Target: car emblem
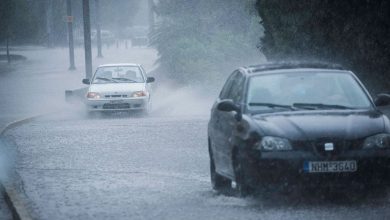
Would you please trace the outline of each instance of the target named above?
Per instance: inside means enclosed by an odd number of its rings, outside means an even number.
[[[325,143],[324,146],[325,151],[333,151],[334,149],[334,144],[332,143]]]

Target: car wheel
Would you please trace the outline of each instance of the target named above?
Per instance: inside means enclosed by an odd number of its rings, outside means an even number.
[[[239,197],[245,197],[253,193],[255,189],[251,187],[248,182],[248,177],[246,168],[247,168],[245,161],[241,152],[239,150],[234,154],[233,165],[235,178],[236,188],[237,193]]]
[[[149,101],[146,108],[143,110],[143,115],[146,116],[150,115],[150,114],[152,110],[152,105],[151,101]]]

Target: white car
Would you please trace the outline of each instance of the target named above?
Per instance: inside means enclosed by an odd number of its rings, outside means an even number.
[[[151,83],[156,80],[152,77],[147,77],[145,71],[141,65],[128,63],[124,64],[114,64],[102,65],[98,67],[91,80],[89,79],[83,79],[83,83],[89,85],[85,103],[89,112],[100,111],[132,111],[136,110],[148,113],[151,107]]]

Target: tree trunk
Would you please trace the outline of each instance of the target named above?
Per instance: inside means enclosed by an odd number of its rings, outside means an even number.
[[[7,33],[6,42],[6,47],[7,59],[9,65],[11,63],[11,59],[9,49],[9,36]]]

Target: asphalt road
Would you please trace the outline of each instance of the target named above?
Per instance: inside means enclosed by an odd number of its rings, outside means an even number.
[[[206,135],[207,115],[191,115],[174,117],[161,115],[146,117],[116,114],[94,119],[83,118],[81,112],[70,113],[53,115],[24,125],[7,132],[6,138],[14,142],[17,147],[17,157],[16,168],[23,181],[24,189],[32,205],[31,210],[37,219],[255,219],[387,219],[390,215],[388,195],[382,196],[377,193],[364,196],[356,195],[352,191],[345,194],[338,192],[328,196],[326,192],[299,192],[288,196],[272,192],[267,197],[259,195],[243,199],[230,195],[219,195],[210,188]]]
[[[236,198],[233,193],[227,195],[218,194],[210,187],[206,135],[208,114],[213,96],[205,96],[192,88],[177,89],[171,86],[163,85],[156,92],[154,111],[148,118],[135,115],[115,114],[93,119],[86,118],[83,111],[75,105],[68,106],[63,101],[63,89],[79,86],[82,74],[60,70],[66,68],[66,59],[50,60],[54,53],[60,57],[66,55],[66,50],[41,50],[26,55],[39,54],[30,63],[13,66],[14,70],[1,73],[0,94],[3,102],[0,106],[2,124],[34,113],[57,112],[10,130],[5,135],[5,139],[11,146],[9,153],[15,171],[19,174],[22,188],[28,199],[28,209],[36,219],[225,219],[387,219],[390,215],[388,190],[371,192],[367,195],[357,191],[339,192],[298,191],[290,195],[271,193],[244,198]],[[150,65],[145,67],[151,69],[156,57],[152,50],[131,51],[127,56],[142,61],[141,53]],[[122,62],[127,51],[122,51],[116,59]],[[107,56],[103,62],[111,62],[115,57]]]
[[[81,80],[85,74],[83,59],[84,56],[82,48],[76,48],[75,53],[77,70],[73,71],[68,71],[68,50],[65,48],[54,48],[50,49],[38,47],[11,47],[11,54],[18,54],[27,57],[27,61],[21,62],[14,62],[9,65],[0,61],[0,130],[11,122],[32,116],[65,109],[64,92],[67,89],[74,89],[82,87]],[[103,53],[106,57],[98,59],[93,56],[93,64],[94,68],[100,64],[116,62],[134,62],[143,64],[147,71],[154,69],[154,63],[157,57],[156,51],[149,48],[133,48],[129,49],[119,48],[105,48]],[[0,181],[8,180],[8,176],[4,168],[11,164],[14,158],[4,153],[4,146],[0,140]],[[11,219],[11,214],[6,205],[1,194],[0,196],[0,219]],[[95,55],[97,51],[93,51]]]

